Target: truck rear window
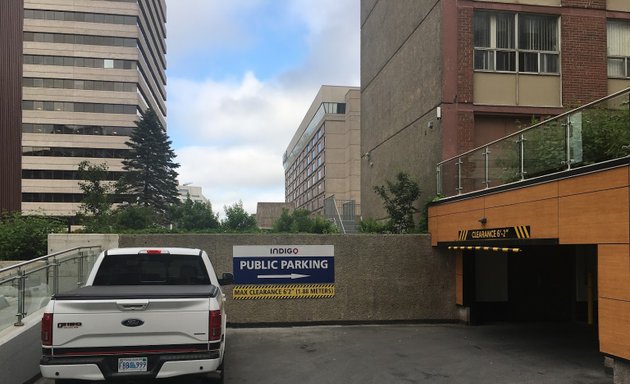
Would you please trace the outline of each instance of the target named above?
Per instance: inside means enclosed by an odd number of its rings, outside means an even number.
[[[106,255],[101,263],[94,280],[93,285],[98,286],[127,285],[205,285],[210,284],[208,274],[200,256],[190,255],[158,254],[131,254],[127,255]]]

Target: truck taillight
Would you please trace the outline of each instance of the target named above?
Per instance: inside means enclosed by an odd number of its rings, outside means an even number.
[[[214,310],[209,312],[209,341],[216,341],[221,339],[222,325],[222,316],[220,310]]]
[[[53,328],[53,313],[44,313],[41,324],[41,341],[43,346],[52,346]]]

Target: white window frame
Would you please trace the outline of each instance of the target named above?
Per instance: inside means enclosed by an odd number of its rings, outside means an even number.
[[[621,54],[617,53],[611,54],[612,49],[610,45],[612,39],[610,35],[610,29],[611,24],[626,24],[629,36],[625,39],[630,41],[630,21],[624,20],[607,20],[607,75],[609,78],[626,79],[630,78],[630,49],[626,52]],[[611,74],[611,60],[622,61],[623,65],[623,74]]]
[[[520,49],[519,44],[519,16],[523,15],[526,13],[504,12],[499,12],[480,10],[478,12],[482,12],[490,15],[490,47],[476,47],[473,34],[473,68],[475,72],[512,73],[516,73],[546,75],[557,75],[561,74],[561,53],[560,49],[561,45],[560,36],[561,38],[560,28],[561,24],[560,17],[556,17],[556,27],[558,47],[557,51],[534,50]],[[510,14],[513,18],[513,46],[516,48],[497,48],[497,22],[496,17],[491,17],[499,14]],[[514,70],[497,70],[497,52],[512,54],[514,55]],[[537,55],[537,71],[526,71],[521,69],[521,54],[531,54],[533,53]],[[557,72],[542,71],[546,66],[543,58],[547,56],[557,56]],[[486,60],[491,60],[491,66],[488,68],[476,68],[476,57],[478,52],[486,52],[487,55]],[[552,15],[543,15],[546,16],[554,16]],[[473,24],[473,32],[475,26]]]

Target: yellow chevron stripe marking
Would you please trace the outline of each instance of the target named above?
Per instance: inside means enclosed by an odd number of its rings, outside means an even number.
[[[298,284],[290,285],[276,284],[274,285],[237,285],[232,288],[232,298],[235,300],[262,300],[297,299],[307,299],[330,298],[335,296],[335,284]]]
[[[450,250],[481,250],[488,251],[507,252],[511,252],[518,253],[522,251],[522,249],[518,248],[494,247],[482,246],[448,246],[449,251]]]

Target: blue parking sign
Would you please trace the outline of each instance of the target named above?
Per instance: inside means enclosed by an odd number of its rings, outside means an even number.
[[[301,284],[334,283],[334,245],[302,245],[274,246],[233,246],[233,261],[234,283],[239,284]]]

